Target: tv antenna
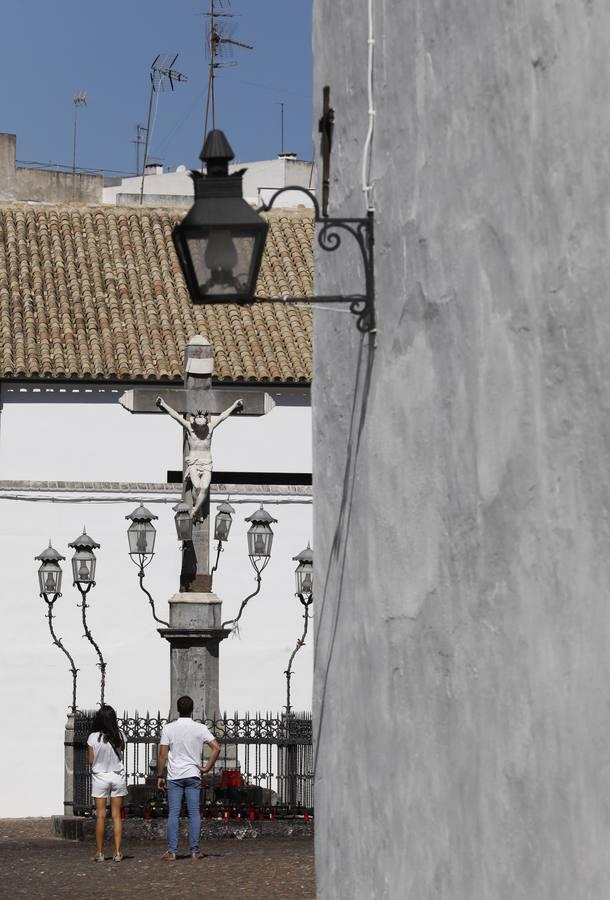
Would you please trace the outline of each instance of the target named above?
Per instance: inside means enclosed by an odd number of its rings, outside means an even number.
[[[174,83],[186,82],[188,77],[174,68],[178,54],[158,54],[153,61],[150,68],[150,86],[147,119],[145,130],[144,152],[141,176],[140,206],[143,202],[144,182],[146,167],[148,162],[148,153],[151,135],[151,120],[154,96],[164,92],[175,90]],[[140,132],[137,137],[140,138]]]
[[[74,200],[76,196],[76,184],[75,180],[76,168],[77,138],[77,113],[79,106],[87,106],[87,94],[83,92],[73,95],[73,146],[72,169],[73,182],[72,183],[72,195]]]
[[[136,175],[140,175],[140,147],[143,147],[145,143],[144,135],[146,134],[146,126],[137,123],[136,128],[136,138],[130,142],[135,145],[136,155]]]
[[[238,62],[232,58],[234,47],[252,50],[254,46],[234,39],[236,23],[229,21],[237,15],[229,11],[230,0],[210,0],[210,10],[202,14],[209,19],[207,34],[207,52],[209,60],[209,73],[204,125],[204,142],[208,132],[208,122],[211,111],[212,130],[215,128],[215,73],[217,69],[236,66]]]

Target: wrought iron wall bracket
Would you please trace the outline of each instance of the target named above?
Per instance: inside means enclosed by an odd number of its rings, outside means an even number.
[[[361,253],[364,271],[365,291],[361,294],[339,295],[315,295],[311,297],[292,297],[284,296],[276,298],[260,297],[254,298],[261,300],[277,299],[285,302],[338,303],[348,303],[350,311],[357,316],[356,326],[361,333],[376,331],[374,300],[374,214],[371,209],[364,218],[345,218],[329,217],[322,214],[316,196],[309,190],[300,186],[287,186],[276,191],[269,200],[258,208],[257,212],[268,212],[273,206],[277,198],[283,193],[297,191],[306,195],[312,202],[315,214],[315,223],[320,226],[317,233],[317,243],[321,249],[331,253],[338,250],[342,242],[343,232],[352,236],[356,241]]]

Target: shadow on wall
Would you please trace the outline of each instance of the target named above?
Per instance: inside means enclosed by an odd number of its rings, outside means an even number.
[[[354,388],[353,402],[350,420],[349,433],[341,501],[338,519],[332,543],[327,570],[325,577],[317,628],[319,634],[323,624],[326,607],[327,590],[330,584],[336,584],[334,615],[330,628],[330,639],[328,652],[323,669],[324,673],[321,697],[317,718],[314,762],[314,773],[316,769],[320,743],[319,738],[323,728],[328,677],[332,662],[342,603],[345,565],[350,526],[354,485],[361,438],[366,419],[368,399],[374,363],[375,335],[370,332],[361,336]],[[316,671],[321,664],[318,658],[317,643],[314,658],[314,667]]]

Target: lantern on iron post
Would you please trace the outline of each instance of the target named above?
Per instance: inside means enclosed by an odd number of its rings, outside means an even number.
[[[88,606],[86,598],[88,593],[95,584],[96,558],[94,550],[100,548],[99,544],[86,533],[87,528],[83,527],[83,533],[68,545],[75,550],[72,559],[72,565],[74,584],[78,589],[81,596],[81,604],[82,618],[85,635],[96,651],[101,675],[100,694],[100,703],[104,704],[105,684],[105,675],[107,666],[100,649],[93,637],[87,623],[86,612]]]
[[[291,681],[293,661],[297,653],[305,643],[308,630],[309,616],[309,608],[313,600],[313,552],[308,542],[307,548],[292,558],[298,563],[295,570],[296,594],[304,608],[304,628],[301,636],[297,641],[296,645],[290,656],[287,669],[284,673],[286,677],[286,715],[290,728],[291,708]]]
[[[247,535],[249,558],[255,570],[259,575],[269,562],[273,540],[273,531],[270,524],[278,522],[261,505],[260,509],[244,520],[251,523]]]
[[[279,521],[271,516],[261,505],[260,509],[244,520],[251,523],[247,536],[249,558],[256,573],[257,586],[254,592],[247,596],[242,602],[237,615],[234,619],[223,622],[221,627],[230,626],[235,629],[249,600],[259,593],[261,585],[261,573],[268,563],[270,558],[273,539],[273,532],[270,524]]]
[[[192,541],[193,525],[190,508],[184,501],[181,501],[172,508],[175,514],[174,518],[177,536],[178,540],[184,542]]]
[[[42,551],[35,559],[41,562],[38,572],[40,595],[44,600],[47,606],[47,620],[53,644],[59,648],[69,660],[72,677],[72,698],[71,711],[73,715],[76,710],[77,669],[73,658],[63,644],[62,640],[56,635],[53,624],[53,611],[55,602],[61,595],[62,571],[60,563],[66,558],[53,548],[49,539],[49,546]]]
[[[151,594],[144,586],[145,569],[153,559],[156,534],[156,530],[152,521],[159,518],[147,509],[142,503],[134,511],[125,517],[132,521],[127,531],[129,546],[129,554],[134,564],[138,566],[138,576],[140,587],[147,597],[151,607],[153,619],[169,628],[169,623],[157,617],[154,600]]]
[[[254,293],[269,224],[257,214],[243,198],[242,183],[244,169],[229,175],[228,166],[235,154],[221,130],[211,130],[206,138],[199,158],[206,164],[206,174],[196,171],[190,172],[194,185],[195,203],[181,223],[174,228],[173,240],[193,303],[217,302],[236,303],[251,301]]]
[[[156,530],[153,521],[159,518],[141,504],[131,513],[124,518],[131,520],[131,524],[128,528],[129,555],[137,566],[145,568],[153,559],[156,534]]]
[[[235,512],[235,510],[228,501],[219,504],[215,518],[214,535],[214,540],[218,542],[216,547],[217,553],[215,563],[211,570],[211,576],[217,570],[219,562],[220,554],[223,549],[223,545],[228,539],[232,523],[232,516]]]

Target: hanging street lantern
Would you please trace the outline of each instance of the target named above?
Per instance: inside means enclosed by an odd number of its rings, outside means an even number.
[[[38,576],[41,596],[55,595],[59,596],[61,593],[62,571],[60,562],[66,558],[53,548],[49,539],[49,546],[42,551],[35,559],[42,561],[38,571]]]
[[[191,516],[191,512],[189,506],[183,501],[181,501],[173,507],[176,531],[178,540],[184,542],[192,541],[193,524]]]
[[[313,553],[308,542],[307,548],[292,559],[298,562],[297,568],[295,569],[296,593],[299,598],[304,605],[308,605],[312,602],[313,596]]]
[[[152,522],[158,517],[141,504],[125,518],[131,520],[131,524],[128,528],[127,532],[129,544],[129,553],[132,559],[136,556],[140,558],[140,562],[143,566],[145,559],[149,562],[154,554],[154,548],[156,536],[156,530]]]
[[[206,175],[196,171],[191,172],[195,194],[195,203],[181,223],[174,228],[173,241],[193,303],[231,303],[252,302],[269,224],[252,209],[243,198],[242,179],[245,169],[229,175],[228,164],[235,156],[223,132],[213,129],[207,136],[199,159],[206,164]]]
[[[223,502],[218,507],[215,519],[214,540],[221,542],[227,542],[232,523],[232,515],[236,512],[229,502]]]
[[[94,549],[101,546],[87,534],[84,526],[82,534],[67,546],[74,548],[75,552],[72,558],[72,564],[74,584],[80,587],[95,584],[95,578],[96,560]]]
[[[270,523],[277,523],[278,520],[272,517],[261,505],[260,509],[244,520],[251,523],[251,525],[247,533],[248,549],[250,560],[257,571],[262,570],[268,562],[270,557],[273,539],[273,532]]]

